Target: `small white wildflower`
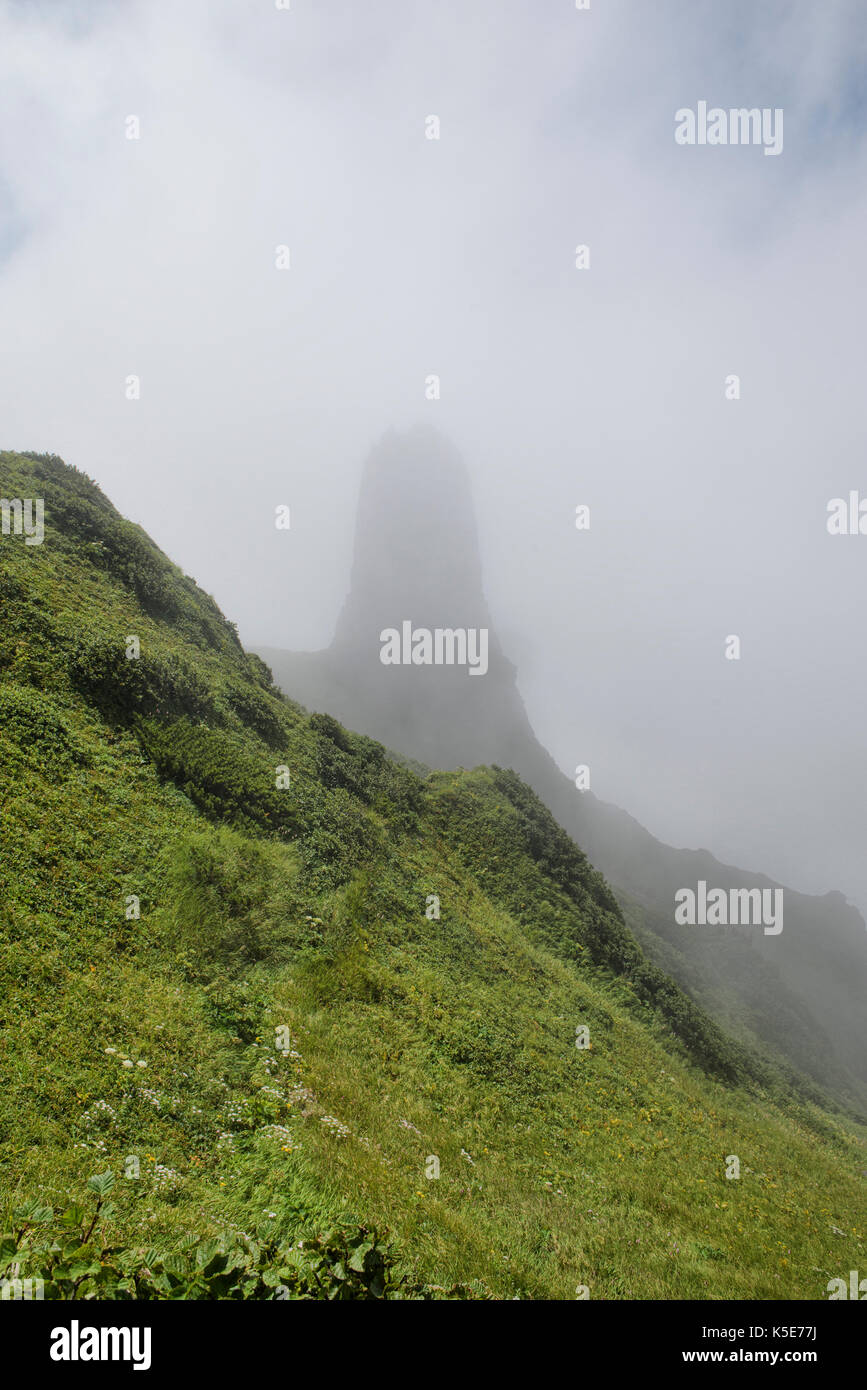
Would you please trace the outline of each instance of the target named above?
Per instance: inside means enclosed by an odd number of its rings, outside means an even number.
[[[348,1127],[335,1117],[327,1115],[320,1116],[320,1122],[338,1138],[345,1138],[349,1136],[350,1132]]]

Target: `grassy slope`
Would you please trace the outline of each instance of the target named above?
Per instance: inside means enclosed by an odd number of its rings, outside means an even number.
[[[825,1297],[827,1280],[864,1266],[864,1136],[851,1121],[824,1112],[721,1033],[642,957],[604,883],[516,777],[490,768],[422,779],[386,760],[380,747],[282,699],[211,602],[85,480],[57,460],[0,453],[0,493],[47,499],[45,545],[0,539],[0,993],[2,997],[0,1159],[9,1209],[32,1197],[58,1208],[109,1167],[118,1175],[107,1238],[144,1250],[235,1232],[306,1240],[340,1217],[389,1226],[418,1281],[496,1295],[571,1298],[581,1283],[597,1298]],[[740,1156],[741,1180],[725,1180],[725,1157]],[[139,1158],[140,1179],[122,1180],[126,1156]],[[141,920],[126,920],[127,895],[141,898]],[[275,1028],[289,1028],[291,1054],[275,1047]],[[139,662],[123,654],[130,633],[141,639]],[[573,1045],[579,1024],[590,1026],[590,1050]],[[440,896],[440,920],[424,915],[430,893]],[[439,1157],[440,1178],[424,1175],[430,1155]],[[292,786],[274,786],[284,764]]]

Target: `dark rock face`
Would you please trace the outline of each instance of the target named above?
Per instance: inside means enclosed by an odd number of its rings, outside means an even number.
[[[477,533],[468,476],[462,460],[450,444],[433,430],[418,428],[406,434],[390,433],[366,461],[359,501],[351,587],[337,625],[333,650],[351,662],[379,652],[378,631],[409,615],[417,626],[490,626],[490,616],[483,592]]]
[[[453,447],[436,432],[421,427],[404,435],[391,433],[367,460],[360,494],[351,588],[339,619],[330,656],[340,684],[357,691],[352,707],[364,715],[364,732],[432,766],[476,765],[489,760],[499,743],[489,732],[482,736],[494,686],[502,714],[517,718],[524,714],[515,684],[515,673],[496,640],[483,590],[474,510],[466,468]],[[418,629],[484,629],[489,634],[488,669],[484,676],[471,676],[467,666],[384,666],[380,659],[382,631],[400,628],[405,620]]]
[[[340,613],[332,646],[324,652],[297,656],[268,650],[266,657],[280,686],[308,707],[327,710],[350,726],[432,767],[472,766],[504,759],[504,740],[518,732],[522,742],[534,739],[518,690],[515,669],[505,656],[495,634],[483,590],[474,508],[466,468],[454,448],[435,431],[421,427],[403,434],[389,433],[366,461],[360,494],[350,592]],[[485,629],[488,633],[488,670],[484,676],[472,676],[467,665],[382,665],[382,631],[400,628],[408,620],[414,629]]]
[[[271,649],[260,650],[286,694],[312,709],[328,711],[348,726],[427,766],[443,768],[492,764],[513,768],[536,792],[615,889],[630,923],[650,955],[730,1030],[774,1049],[798,1070],[859,1105],[867,1104],[867,1061],[857,1022],[867,993],[867,936],[863,919],[838,893],[814,898],[785,889],[785,928],[779,936],[765,936],[760,928],[676,926],[674,919],[675,892],[703,880],[716,889],[772,887],[771,879],[718,863],[707,851],[678,850],[660,843],[626,812],[574,787],[535,737],[516,684],[516,671],[497,642],[484,593],[472,497],[466,467],[452,446],[433,430],[421,428],[387,435],[366,461],[360,496],[351,584],[331,647],[322,652],[293,654]],[[409,621],[414,629],[488,629],[488,673],[471,676],[466,665],[383,665],[381,634]]]

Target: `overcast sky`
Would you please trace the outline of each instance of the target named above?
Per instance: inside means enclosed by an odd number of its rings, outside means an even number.
[[[566,771],[588,762],[595,792],[626,807],[656,834],[817,892],[836,887],[867,909],[867,712],[867,538],[827,535],[827,501],[867,487],[865,400],[867,9],[862,0],[756,4],[754,0],[593,0],[587,12],[567,0],[297,0],[167,0],[0,3],[0,448],[50,450],[85,471],[237,620],[244,642],[307,649],[328,645],[348,583],[358,481],[367,449],[389,427],[433,419],[460,447],[472,475],[489,604],[539,736]],[[708,106],[783,109],[784,148],[677,145],[675,111]],[[292,531],[274,530],[274,507],[291,505]],[[591,505],[591,531],[574,529],[575,504]],[[741,636],[741,661],[724,660],[727,635]],[[441,400],[425,400],[425,377],[440,375]],[[576,245],[590,246],[590,269],[575,269]],[[727,375],[740,376],[741,399],[726,400]],[[141,400],[126,400],[125,380],[140,376]],[[426,139],[428,116],[440,118],[440,139]],[[289,246],[290,269],[274,265],[279,245]]]

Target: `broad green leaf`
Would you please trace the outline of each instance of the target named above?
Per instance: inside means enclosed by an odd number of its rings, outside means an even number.
[[[106,1196],[113,1189],[115,1182],[115,1176],[113,1172],[109,1170],[101,1174],[95,1175],[88,1179],[88,1187],[100,1196]]]

